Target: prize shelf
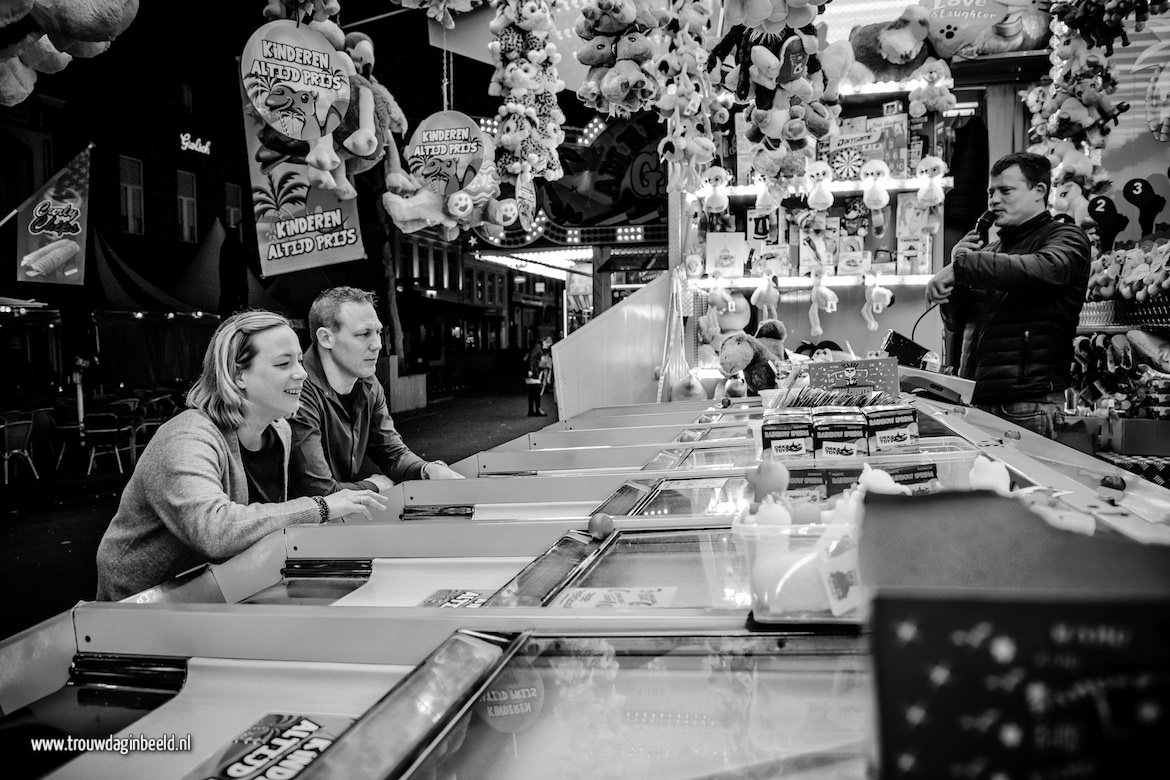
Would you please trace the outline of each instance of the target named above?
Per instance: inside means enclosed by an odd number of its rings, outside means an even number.
[[[846,287],[862,285],[868,280],[875,277],[882,286],[924,286],[932,279],[932,274],[900,275],[867,273],[863,274],[834,275],[822,277],[822,285],[826,287]],[[764,277],[740,277],[738,278],[722,278],[688,279],[688,285],[693,290],[707,290],[717,287],[739,291],[754,291],[763,283]],[[779,277],[776,284],[780,290],[806,290],[812,288],[812,280],[807,277]]]
[[[1086,302],[1082,308],[1077,329],[1078,334],[1101,333],[1124,333],[1133,329],[1170,330],[1170,299],[1160,299],[1141,301],[1120,299]]]

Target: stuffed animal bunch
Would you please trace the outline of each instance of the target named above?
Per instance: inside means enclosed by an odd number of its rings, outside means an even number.
[[[577,91],[578,98],[587,106],[601,113],[625,116],[651,107],[661,88],[655,69],[661,47],[660,29],[667,15],[651,6],[650,0],[588,0],[576,20],[574,31],[583,43],[576,53],[577,60],[589,68],[586,79]]]
[[[513,182],[519,177],[542,177],[549,181],[560,179],[564,172],[556,149],[564,139],[564,114],[558,108],[556,94],[565,87],[555,68],[561,57],[548,37],[553,25],[552,11],[548,0],[492,0],[496,13],[489,26],[495,37],[488,47],[496,68],[488,93],[503,97],[503,103],[497,113],[499,128],[495,136],[496,156],[495,163],[501,177]]]

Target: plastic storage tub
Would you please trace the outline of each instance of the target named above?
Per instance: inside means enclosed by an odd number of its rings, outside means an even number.
[[[734,521],[732,528],[737,545],[745,558],[753,617],[758,623],[825,623],[860,624],[868,615],[868,602],[857,571],[857,527],[837,525],[758,525],[744,522],[742,515]]]

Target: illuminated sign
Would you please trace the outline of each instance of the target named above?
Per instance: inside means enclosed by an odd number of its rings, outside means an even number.
[[[211,155],[211,142],[192,138],[190,133],[180,133],[179,138],[181,151],[193,151],[205,155]]]

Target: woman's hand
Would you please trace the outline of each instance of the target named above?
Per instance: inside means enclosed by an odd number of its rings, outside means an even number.
[[[368,490],[356,490],[344,489],[324,497],[329,510],[331,520],[357,514],[371,520],[371,511],[386,508],[388,500],[378,493]]]

